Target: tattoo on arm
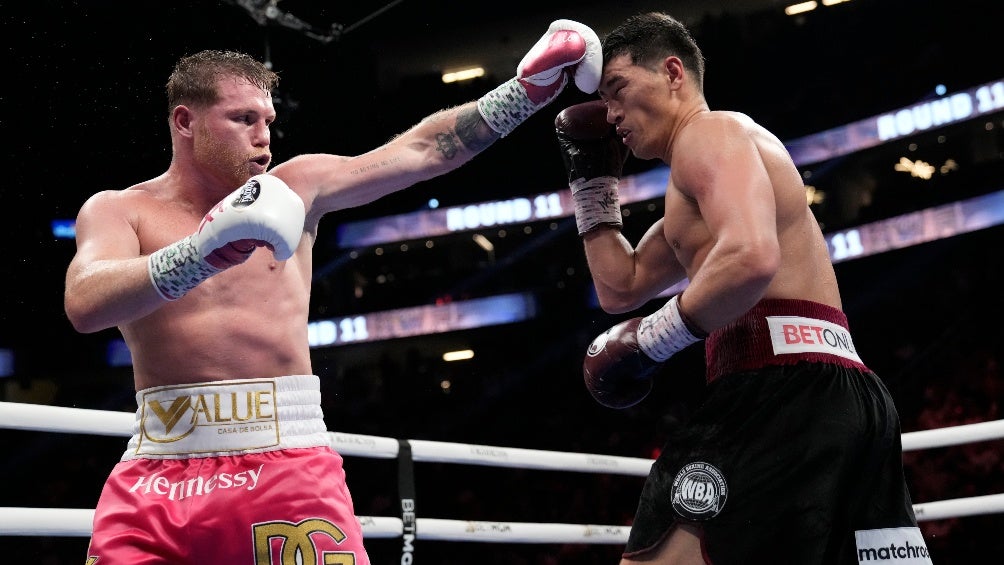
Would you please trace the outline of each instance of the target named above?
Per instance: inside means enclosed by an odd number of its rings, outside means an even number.
[[[473,104],[463,108],[458,112],[456,120],[456,133],[463,145],[475,152],[480,152],[499,139],[499,134],[490,128],[477,110],[477,106]]]
[[[399,157],[394,157],[392,158],[384,158],[377,162],[368,165],[355,168],[349,171],[349,175],[357,175],[365,173],[369,171],[378,170],[382,168],[396,164],[403,160]]]
[[[454,132],[449,131],[436,134],[436,148],[446,159],[451,160],[456,156],[459,149]]]

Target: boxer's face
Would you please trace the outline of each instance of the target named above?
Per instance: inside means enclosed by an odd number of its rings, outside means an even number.
[[[666,124],[670,108],[667,104],[667,74],[658,68],[651,68],[633,63],[630,55],[624,54],[610,60],[604,67],[598,94],[607,104],[607,121],[616,125],[617,134],[637,158],[646,159],[661,157],[665,148],[658,138],[661,124]]]
[[[219,79],[218,88],[220,100],[211,106],[196,110],[193,123],[194,139],[194,153],[196,162],[212,170],[212,174],[231,187],[239,186],[252,176],[266,171],[270,163],[270,127],[276,115],[270,94],[240,78],[227,77]]]

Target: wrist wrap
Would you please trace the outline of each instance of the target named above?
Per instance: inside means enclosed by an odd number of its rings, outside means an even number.
[[[177,300],[203,281],[222,270],[212,266],[202,257],[194,243],[194,234],[162,248],[149,255],[148,270],[152,284],[164,300],[171,301]]]
[[[478,99],[477,104],[479,112],[491,128],[503,137],[507,135],[540,108],[529,99],[523,86],[514,77],[494,89]]]
[[[580,236],[602,225],[611,225],[619,228],[623,227],[622,217],[617,187],[619,178],[611,176],[602,176],[589,179],[581,178],[574,180],[570,184],[574,206],[574,211],[578,232]]]
[[[690,331],[685,323],[678,306],[678,295],[674,295],[662,308],[643,318],[638,327],[638,343],[643,352],[654,360],[661,362],[666,360],[676,353],[688,346],[701,340]]]

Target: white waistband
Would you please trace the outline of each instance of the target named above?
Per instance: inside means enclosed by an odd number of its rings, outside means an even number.
[[[294,375],[272,378],[227,380],[193,384],[161,386],[141,390],[136,393],[137,409],[134,433],[123,456],[122,461],[138,458],[175,459],[262,452],[290,448],[328,446],[329,441],[320,403],[319,377],[312,375]]]

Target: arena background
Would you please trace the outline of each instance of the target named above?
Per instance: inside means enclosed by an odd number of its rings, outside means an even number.
[[[268,2],[35,2],[6,6],[0,16],[6,64],[3,83],[4,172],[2,222],[7,251],[0,325],[0,400],[133,412],[130,367],[123,363],[116,330],[81,336],[72,330],[62,311],[63,277],[74,243],[53,230],[53,221],[71,220],[86,197],[100,189],[120,189],[163,172],[171,158],[163,86],[176,58],[203,48],[241,49],[270,60],[281,77],[272,149],[277,163],[303,152],[360,154],[440,108],[472,100],[512,75],[520,58],[554,18],[572,18],[593,26],[601,36],[624,17],[644,9],[663,9],[688,21],[707,57],[706,93],[712,108],[744,111],[788,141],[1000,80],[1001,3],[972,0],[855,0],[793,17],[784,15],[784,2],[511,1],[499,6],[415,1],[334,3],[282,0],[271,5],[288,15],[285,26],[264,15]],[[521,293],[534,297],[533,317],[517,323],[315,348],[315,371],[321,376],[328,429],[358,434],[642,457],[655,456],[665,431],[700,397],[703,365],[699,348],[686,351],[669,362],[651,397],[635,408],[617,412],[594,404],[581,385],[581,354],[594,335],[627,316],[609,316],[594,306],[583,254],[569,217],[484,229],[351,249],[338,245],[339,225],[428,210],[432,198],[446,208],[562,191],[566,182],[551,123],[561,107],[589,98],[569,88],[557,101],[463,168],[370,205],[325,217],[316,249],[312,321]],[[998,226],[838,263],[844,303],[861,356],[888,384],[898,401],[904,432],[1001,419],[1002,228]],[[806,182],[819,194],[813,208],[827,233],[1004,189],[1001,110],[804,167]],[[416,467],[419,517],[566,523],[629,524],[642,479],[419,463]],[[120,439],[0,430],[0,506],[94,508],[102,481],[124,448]],[[1004,492],[1003,441],[905,453],[908,477],[916,502]],[[418,542],[414,556],[418,563],[616,563],[619,546]],[[936,563],[975,563],[1003,553],[1001,514],[922,523]],[[360,515],[397,516],[396,467],[387,461],[347,458],[348,479]],[[81,563],[86,538],[0,537],[5,560],[14,563]],[[662,212],[658,198],[628,205],[625,231],[633,240]],[[439,72],[482,63],[488,74],[468,83],[442,84]],[[375,540],[369,544],[374,564],[400,561],[400,540]],[[473,348],[472,360],[445,364],[443,351]],[[626,174],[648,173],[656,164],[629,161]],[[929,180],[910,174],[924,163],[934,170]],[[475,244],[475,233],[492,242],[491,252]]]

